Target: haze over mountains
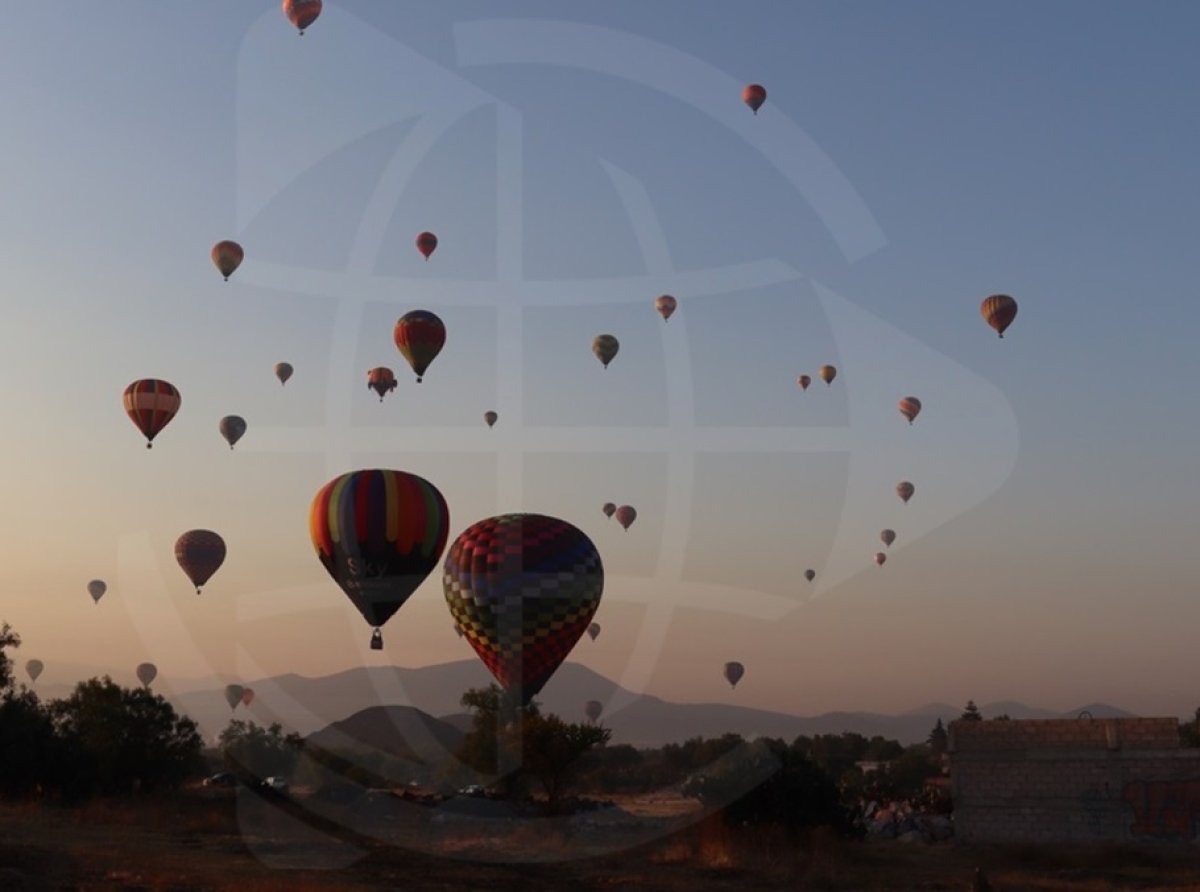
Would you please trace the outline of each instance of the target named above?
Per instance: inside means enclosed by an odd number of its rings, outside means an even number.
[[[840,710],[813,716],[799,716],[736,705],[737,691],[722,690],[726,703],[674,703],[649,695],[633,693],[580,664],[565,662],[537,699],[545,712],[555,713],[569,721],[584,721],[583,703],[595,699],[605,704],[600,722],[613,730],[612,742],[650,747],[697,737],[714,737],[733,732],[749,739],[764,735],[789,740],[797,736],[854,732],[869,736],[879,735],[908,744],[924,741],[939,717],[945,724],[961,715],[963,706],[936,702],[895,715]],[[461,694],[468,689],[485,687],[493,680],[483,665],[472,659],[416,668],[382,667],[359,668],[313,679],[294,674],[241,682],[256,691],[252,705],[231,711],[223,698],[223,686],[201,687],[197,681],[168,686],[161,678],[154,688],[198,723],[206,739],[214,739],[233,717],[265,725],[275,722],[306,736],[375,706],[412,706],[461,728],[469,726],[462,715]],[[1088,704],[1066,712],[1046,710],[1011,701],[978,704],[985,719],[1007,713],[1011,718],[1073,718],[1085,710],[1097,718],[1129,716],[1133,714],[1105,704]],[[38,686],[39,695],[52,698],[70,693],[66,686]]]

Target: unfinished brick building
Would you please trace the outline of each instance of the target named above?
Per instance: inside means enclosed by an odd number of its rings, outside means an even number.
[[[1169,840],[1196,842],[1200,823],[1200,750],[1181,747],[1178,718],[1094,719],[1085,716],[1079,719],[955,721],[949,727],[949,751],[956,837],[966,841],[1036,841],[1057,842]]]

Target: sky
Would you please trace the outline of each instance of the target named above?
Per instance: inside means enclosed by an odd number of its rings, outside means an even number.
[[[390,467],[424,475],[446,495],[452,536],[490,514],[532,510],[568,519],[594,539],[606,567],[598,641],[582,640],[570,657],[633,689],[684,702],[730,702],[806,715],[834,709],[898,712],[932,702],[1018,700],[1062,711],[1100,700],[1143,714],[1189,714],[1200,702],[1192,671],[1196,602],[1198,311],[1190,262],[1200,191],[1194,4],[756,3],[750,11],[713,0],[591,4],[333,2],[300,38],[272,0],[179,4],[129,0],[101,7],[54,2],[9,7],[0,39],[0,249],[4,262],[0,361],[7,432],[0,444],[0,614],[24,639],[17,659],[42,658],[46,684],[67,684],[100,670],[127,684],[141,661],[157,663],[160,687],[390,663],[412,667],[474,657],[453,631],[436,571],[385,628],[385,651],[368,651],[369,628],[316,560],[307,527],[309,502],[326,480],[357,467]],[[120,406],[125,385],[147,376],[173,382],[183,408],[149,451]],[[396,317],[421,307],[445,319],[448,343],[419,386],[391,341]],[[173,558],[174,539],[189,528],[217,529],[229,545],[226,563],[197,597]],[[1001,291],[1018,299],[1020,313],[1002,341],[981,320],[979,301]],[[225,284],[207,254],[224,237],[246,247],[245,264]],[[389,365],[401,383],[382,403],[365,386],[368,368]],[[231,452],[216,430],[219,418],[240,413],[249,431]],[[589,350],[596,334],[616,334],[621,352],[605,370]],[[635,505],[640,516],[626,532],[599,511],[604,501]],[[829,362],[839,377],[801,393],[794,379]],[[757,116],[741,103],[741,86],[756,81],[769,92]],[[910,393],[925,405],[911,428],[895,408]],[[412,244],[423,229],[442,240],[427,263]],[[736,691],[720,678],[726,659],[747,665]],[[652,307],[660,292],[680,300],[668,323]],[[284,359],[297,371],[284,388],[271,372]],[[98,606],[85,592],[94,577],[110,585]],[[918,488],[907,506],[893,492],[903,478]]]

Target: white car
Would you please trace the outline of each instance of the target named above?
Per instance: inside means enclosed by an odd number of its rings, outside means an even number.
[[[278,776],[271,776],[264,779],[262,784],[264,788],[281,793],[286,793],[288,789],[288,784],[285,778]]]

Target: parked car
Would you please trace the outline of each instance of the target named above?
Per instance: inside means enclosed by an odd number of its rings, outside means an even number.
[[[279,793],[287,793],[288,789],[287,781],[283,777],[277,776],[271,776],[264,779],[261,785],[264,789]]]
[[[462,788],[458,791],[460,795],[476,797],[481,797],[485,795],[485,791],[484,786],[473,784]]]
[[[205,778],[202,782],[204,786],[221,787],[234,787],[237,783],[237,779],[235,775],[227,772],[220,772]]]

